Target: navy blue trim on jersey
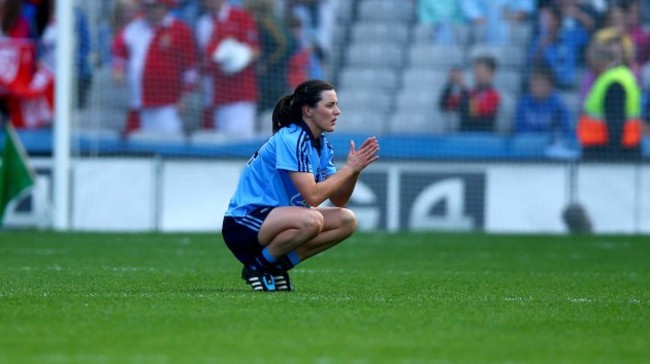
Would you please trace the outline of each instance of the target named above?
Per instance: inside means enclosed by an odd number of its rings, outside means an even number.
[[[323,181],[329,176],[336,173],[336,167],[333,162],[334,153],[324,134],[314,136],[306,123],[302,121],[284,127],[271,136],[253,155],[248,161],[242,172],[237,188],[229,204],[226,216],[238,218],[235,223],[252,230],[259,230],[260,221],[248,218],[254,210],[267,206],[292,206],[309,207],[297,188],[289,175],[293,172],[309,173],[314,176],[314,180],[318,183]]]

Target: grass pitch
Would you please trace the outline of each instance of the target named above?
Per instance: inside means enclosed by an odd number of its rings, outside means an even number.
[[[253,292],[239,279],[239,266],[217,235],[67,234],[22,232],[0,232],[0,363],[218,363],[231,362],[328,363],[650,363],[650,239],[646,237],[576,237],[401,234],[357,234],[342,245],[297,267],[292,276],[297,292],[272,294]]]

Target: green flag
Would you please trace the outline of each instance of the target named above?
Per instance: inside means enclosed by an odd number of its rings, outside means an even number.
[[[6,207],[15,198],[28,188],[32,186],[35,180],[33,172],[29,167],[27,163],[27,156],[19,139],[12,125],[7,121],[4,128],[5,130],[5,140],[0,167],[0,225],[2,224]]]

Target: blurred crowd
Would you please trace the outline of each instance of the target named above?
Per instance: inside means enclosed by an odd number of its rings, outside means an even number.
[[[129,93],[129,109],[125,119],[124,134],[142,130],[173,134],[183,132],[186,128],[180,115],[187,104],[188,95],[200,93],[203,99],[203,128],[218,130],[225,134],[245,137],[255,134],[257,115],[273,106],[280,97],[307,78],[324,78],[324,66],[332,43],[333,9],[337,0],[117,0],[99,2],[104,11],[112,12],[112,18],[96,27],[99,32],[91,54],[88,19],[82,7],[75,7],[77,50],[77,107],[85,107],[93,75],[93,66],[110,65],[115,82],[126,85]],[[54,18],[54,0],[0,0],[2,32],[0,39],[0,67],[8,71],[20,64],[19,59],[30,58],[29,64],[20,65],[15,77],[0,77],[0,100],[3,112],[9,114],[13,123],[18,127],[31,128],[47,126],[52,120],[53,72],[55,57],[56,30]],[[47,91],[35,92],[34,84],[42,85],[43,75],[47,75]]]
[[[648,119],[648,94],[650,90],[650,33],[643,22],[650,7],[650,1],[639,0],[419,0],[418,15],[421,24],[431,29],[433,43],[461,45],[457,28],[469,29],[470,42],[499,46],[508,45],[516,35],[511,33],[528,28],[532,29],[527,45],[525,67],[520,71],[523,77],[512,125],[515,133],[547,133],[555,140],[571,141],[577,138],[587,156],[619,158],[640,156],[639,145],[645,123]],[[494,131],[501,100],[500,91],[493,84],[499,70],[496,59],[488,55],[480,55],[473,59],[470,75],[474,82],[470,87],[462,70],[458,67],[452,67],[442,93],[439,105],[443,111],[459,113],[461,131]],[[575,121],[562,95],[579,94],[580,115]]]
[[[49,126],[53,118],[54,90],[55,47],[57,41],[56,20],[54,14],[56,0],[0,0],[0,114],[9,116],[13,124],[19,128],[36,128]],[[75,8],[76,53],[75,58],[77,72],[75,88],[78,94],[77,103],[79,107],[84,107],[92,76],[90,60],[90,36],[87,17],[80,8]]]
[[[108,14],[97,24],[88,24],[87,6],[75,8],[75,51],[77,108],[86,107],[96,67],[110,68],[113,81],[129,90],[129,103],[123,124],[124,135],[140,130],[177,135],[192,129],[182,115],[189,105],[188,98],[201,96],[200,128],[238,137],[251,136],[258,132],[258,119],[283,95],[308,78],[333,78],[325,71],[335,43],[347,42],[345,36],[335,36],[337,8],[349,0],[100,0],[94,3],[95,13]],[[580,143],[583,149],[594,146],[616,157],[621,145],[637,154],[648,115],[650,84],[650,36],[647,27],[650,0],[383,0],[407,2],[416,9],[414,16],[432,44],[462,47],[479,44],[512,49],[513,42],[521,44],[525,59],[517,91],[512,123],[514,134],[545,133],[556,142]],[[0,109],[19,128],[47,127],[52,120],[56,37],[55,0],[0,0]],[[503,104],[503,91],[494,85],[502,66],[493,54],[476,54],[467,70],[464,63],[450,68],[446,83],[434,86],[440,89],[439,110],[458,116],[461,132],[496,132],[496,121]],[[566,95],[577,95],[580,118],[567,103]]]

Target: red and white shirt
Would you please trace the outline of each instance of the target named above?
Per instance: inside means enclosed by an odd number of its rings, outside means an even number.
[[[178,102],[183,91],[193,87],[197,81],[197,57],[195,43],[191,29],[182,22],[167,14],[159,26],[152,26],[148,21],[141,17],[136,18],[124,27],[114,43],[115,67],[119,69],[127,68],[127,78],[131,93],[131,106],[135,108],[144,107],[157,107],[174,104]]]
[[[244,10],[224,4],[218,15],[206,14],[199,19],[197,26],[197,40],[203,51],[205,59],[206,69],[213,79],[213,104],[217,106],[237,102],[257,102],[257,91],[254,64],[250,64],[243,71],[230,75],[225,74],[212,59],[212,55],[224,39],[232,38],[251,47],[256,53],[260,49],[258,30],[254,19]]]

